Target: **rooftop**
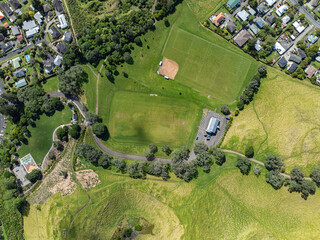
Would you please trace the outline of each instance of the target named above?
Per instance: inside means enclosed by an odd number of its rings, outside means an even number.
[[[251,36],[247,30],[242,30],[234,39],[234,41],[239,45],[237,46],[241,47],[249,40]]]
[[[23,87],[27,85],[27,83],[24,77],[23,79],[22,79],[15,83],[15,87],[18,88],[19,88]]]

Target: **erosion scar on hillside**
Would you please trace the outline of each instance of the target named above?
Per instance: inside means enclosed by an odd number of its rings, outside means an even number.
[[[159,68],[158,72],[159,74],[169,78],[172,79],[174,79],[179,70],[179,66],[175,61],[168,59],[164,57],[162,61],[162,63],[160,67]]]

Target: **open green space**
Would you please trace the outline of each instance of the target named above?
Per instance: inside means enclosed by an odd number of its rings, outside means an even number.
[[[43,87],[44,91],[48,93],[56,91],[58,91],[59,87],[59,80],[57,76],[55,76],[50,78],[44,81],[46,82],[43,82]]]
[[[288,172],[296,165],[303,169],[305,174],[309,174],[312,168],[320,163],[320,153],[319,149],[320,139],[320,122],[319,118],[320,110],[317,99],[320,99],[320,93],[318,88],[308,83],[302,82],[291,78],[280,71],[269,68],[267,79],[263,80],[260,89],[253,102],[248,105],[233,122],[232,126],[228,132],[222,146],[224,148],[229,148],[243,153],[247,145],[253,145],[255,152],[255,158],[263,161],[268,154],[274,153],[282,157],[285,161]]]
[[[235,107],[235,101],[241,91],[255,72],[258,65],[252,58],[246,55],[240,50],[218,36],[200,26],[196,18],[185,1],[177,6],[176,12],[168,17],[171,26],[166,27],[163,21],[158,21],[154,31],[149,31],[146,35],[141,37],[143,47],[135,46],[131,53],[134,63],[130,64],[125,63],[117,69],[119,74],[115,75],[113,80],[107,80],[104,68],[99,81],[99,92],[98,113],[108,128],[113,126],[108,126],[112,119],[111,113],[112,103],[118,101],[113,99],[117,92],[134,92],[148,94],[157,94],[164,102],[166,97],[172,101],[184,101],[197,105],[199,109],[206,108],[219,111],[221,104],[232,103],[231,107]],[[167,80],[157,74],[159,63],[164,56],[176,61],[179,65],[179,71],[175,80]],[[112,141],[112,137],[104,143],[114,150],[119,149],[129,153],[143,154],[147,148],[147,143],[142,144],[141,141],[126,147],[127,139],[123,138],[124,142]],[[164,144],[163,136],[153,138],[149,137],[144,139],[151,139],[160,144]],[[155,112],[162,112],[155,109],[142,109],[138,111]],[[90,105],[88,99],[88,108],[95,113],[95,104]],[[186,117],[194,114],[194,109],[190,107],[190,113],[186,113]],[[89,80],[89,84],[93,87],[97,80]],[[191,131],[192,137],[197,130],[197,125]],[[128,128],[135,128],[130,122],[126,122]],[[124,133],[112,132],[114,136]],[[197,81],[193,78],[198,75]],[[185,36],[191,41],[186,41]],[[129,104],[123,100],[122,103]],[[147,135],[149,131],[144,130]],[[86,99],[94,98],[90,96]],[[132,102],[130,106],[136,104]],[[123,109],[125,107],[117,106]]]
[[[110,239],[121,221],[135,222],[137,218],[143,218],[152,226],[146,229],[145,234],[140,234],[138,239],[212,239],[213,234],[215,239],[316,239],[320,232],[320,196],[319,191],[306,201],[301,198],[299,194],[289,193],[285,187],[277,191],[265,182],[264,173],[259,177],[254,176],[252,172],[248,176],[244,176],[235,168],[236,156],[227,154],[227,161],[222,167],[214,165],[209,174],[199,173],[198,178],[189,183],[180,180],[173,177],[167,181],[148,176],[146,180],[139,180],[131,179],[126,175],[118,174],[98,168],[94,168],[102,183],[96,187],[88,191],[91,196],[91,201],[76,217],[68,234],[68,239]],[[84,191],[78,189],[71,195],[64,197],[57,193],[37,209],[36,206],[31,205],[29,214],[24,219],[24,226],[26,239],[58,239],[65,238],[65,231],[68,227],[73,215],[88,199]]]
[[[197,128],[201,116],[202,110],[196,105],[187,101],[173,98],[158,96],[151,96],[147,94],[142,94],[130,92],[117,92],[113,98],[108,126],[112,141],[121,143],[122,149],[115,149],[122,151],[135,148],[136,145],[142,144],[146,145],[150,143],[161,144],[167,144],[173,147],[177,147],[187,145],[193,141],[193,129]]]
[[[198,19],[202,22],[208,18],[215,10],[225,2],[227,2],[224,0],[186,0],[188,4]]]
[[[179,72],[174,80],[191,87],[196,90],[207,94],[228,103],[232,103],[237,97],[247,79],[250,79],[256,73],[257,63],[247,56],[233,51],[213,41],[209,41],[205,39],[180,28],[173,27],[166,44],[163,53],[164,56],[177,62],[179,66]]]
[[[62,124],[66,124],[70,122],[72,116],[72,112],[66,105],[62,111],[56,111],[53,116],[48,116],[44,114],[41,115],[39,120],[35,121],[35,127],[30,126],[29,131],[31,132],[31,136],[28,140],[28,144],[22,144],[18,151],[19,156],[22,157],[30,153],[34,159],[37,164],[42,163],[43,159],[49,150],[52,144],[52,135],[55,128]]]
[[[81,98],[82,102],[83,102],[87,105],[88,109],[94,110],[92,111],[95,112],[96,102],[96,86],[97,78],[89,67],[85,65],[82,66],[82,67],[84,71],[88,74],[88,82],[84,83],[84,85],[85,95]],[[101,94],[103,94],[102,92]]]

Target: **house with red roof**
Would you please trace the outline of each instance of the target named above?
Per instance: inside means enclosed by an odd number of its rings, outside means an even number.
[[[221,11],[218,15],[212,16],[211,15],[210,19],[214,25],[218,27],[225,19],[225,17],[223,13]]]

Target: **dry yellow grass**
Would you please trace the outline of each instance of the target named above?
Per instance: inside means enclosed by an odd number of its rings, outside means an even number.
[[[277,70],[269,69],[268,78],[263,81],[259,92],[256,96],[254,102],[249,104],[246,108],[235,120],[223,143],[223,147],[232,149],[243,152],[247,144],[253,144],[258,159],[263,160],[268,153],[275,153],[283,157],[287,166],[287,171],[290,171],[294,165],[301,167],[307,174],[320,160],[320,151],[318,146],[320,145],[320,121],[319,117],[320,113],[320,93],[318,88],[309,84],[294,80]]]

